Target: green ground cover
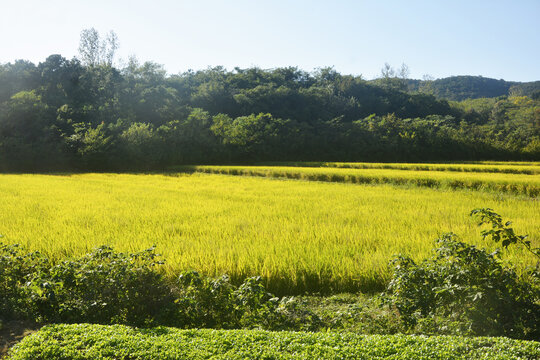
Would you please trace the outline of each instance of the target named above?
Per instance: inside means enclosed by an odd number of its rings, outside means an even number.
[[[54,325],[45,327],[36,333],[27,337],[12,350],[10,360],[37,359],[69,359],[73,360],[92,359],[249,359],[449,359],[538,359],[540,355],[540,342],[512,340],[505,338],[490,338],[482,337],[472,338],[452,336],[370,335],[359,335],[352,333],[337,333],[273,332],[257,330],[183,330],[162,327],[149,329],[138,329],[118,325],[109,326],[81,324],[79,325]]]

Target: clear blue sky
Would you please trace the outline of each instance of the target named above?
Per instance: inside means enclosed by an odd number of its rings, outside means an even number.
[[[417,79],[428,73],[436,78],[454,75],[476,75],[518,81],[540,80],[540,0],[466,0],[385,1],[251,0],[198,0],[184,1],[162,0],[17,0],[2,0],[0,10],[0,64],[23,58],[38,63],[51,54],[58,53],[70,58],[77,55],[80,30],[92,27],[103,33],[114,29],[120,40],[119,58],[125,59],[134,54],[142,61],[150,60],[164,65],[169,74],[218,65],[228,68],[257,66],[264,68],[295,66],[310,71],[317,67],[332,66],[341,73],[361,74],[368,79],[377,77],[385,61],[397,68],[404,62],[410,67],[410,77]]]

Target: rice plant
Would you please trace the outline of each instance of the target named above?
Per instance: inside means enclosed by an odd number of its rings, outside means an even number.
[[[100,245],[110,245],[120,251],[138,251],[154,245],[167,261],[164,268],[169,276],[177,276],[180,270],[195,269],[208,275],[229,274],[234,282],[240,283],[246,276],[263,275],[269,290],[277,294],[293,294],[305,292],[334,292],[381,289],[390,276],[388,261],[395,253],[404,253],[420,259],[429,255],[434,239],[443,232],[453,231],[468,241],[482,243],[477,226],[466,216],[472,208],[492,207],[505,218],[511,218],[516,232],[530,235],[531,242],[539,242],[540,204],[535,198],[513,196],[503,193],[435,188],[287,180],[256,177],[196,174],[122,174],[0,175],[0,234],[4,234],[3,242],[20,243],[32,250],[39,250],[56,260],[87,252]],[[517,250],[510,254],[513,261],[524,266],[535,263],[528,255]],[[488,174],[503,177],[516,175]]]

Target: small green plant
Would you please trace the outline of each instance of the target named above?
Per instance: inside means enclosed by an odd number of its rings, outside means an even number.
[[[85,324],[60,324],[46,326],[34,334],[27,337],[14,347],[11,352],[10,360],[63,359],[77,360],[102,359],[224,359],[234,360],[255,359],[382,359],[448,359],[459,360],[478,359],[531,360],[540,358],[540,347],[538,342],[508,339],[503,337],[485,338],[449,336],[362,335],[352,332],[301,332],[250,330],[223,330],[193,329],[185,330],[162,327],[143,329],[117,325],[109,326]]]
[[[393,277],[389,285],[389,302],[397,308],[405,325],[413,331],[439,333],[502,336],[530,339],[538,339],[540,335],[540,288],[531,279],[530,273],[520,276],[513,267],[505,265],[500,257],[501,251],[489,252],[458,240],[456,235],[450,233],[438,238],[434,256],[418,263],[406,256],[396,256],[391,263],[394,270]],[[485,209],[474,210],[471,214],[481,216],[481,224],[489,223],[493,225],[492,230],[481,232],[485,236],[493,236],[495,241],[501,241],[505,248],[514,243],[523,243],[525,236],[515,235],[508,222],[503,225],[499,215]],[[532,251],[529,243],[525,246]]]
[[[481,235],[485,238],[490,238],[496,243],[501,242],[501,245],[506,249],[511,245],[518,244],[522,245],[525,249],[534,255],[540,260],[540,248],[535,248],[531,247],[531,242],[527,240],[528,236],[526,235],[517,235],[510,226],[513,222],[507,221],[503,223],[502,217],[489,208],[482,208],[480,209],[475,209],[471,211],[470,216],[476,218],[479,226],[486,224],[491,224],[491,229],[482,230]]]
[[[321,319],[323,328],[330,330],[348,331],[360,334],[393,334],[404,332],[404,327],[395,308],[381,306],[381,297],[373,294],[351,294],[347,293],[330,296],[307,296],[303,298],[308,304],[309,308],[317,314]]]
[[[320,324],[319,318],[307,308],[303,302],[293,297],[280,299],[267,292],[262,283],[261,277],[253,277],[246,279],[238,288],[231,283],[229,277],[225,275],[218,278],[205,277],[194,271],[187,271],[180,275],[178,281],[178,296],[176,302],[183,327],[226,328],[224,329],[242,328],[286,329],[291,330],[315,330]]]

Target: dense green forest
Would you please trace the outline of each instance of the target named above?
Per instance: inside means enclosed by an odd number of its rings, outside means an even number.
[[[474,97],[461,78],[415,82],[388,72],[372,82],[359,76],[343,75],[330,68],[322,68],[310,73],[294,67],[265,70],[257,68],[226,70],[221,66],[169,76],[160,65],[150,62],[140,63],[134,59],[119,67],[113,66],[114,48],[94,51],[88,47],[78,58],[67,59],[59,55],[52,55],[38,65],[22,60],[0,65],[0,170],[5,171],[162,169],[170,165],[204,163],[248,163],[260,161],[440,161],[493,159],[540,160],[540,99],[533,83],[522,84],[526,91],[511,91],[517,84],[481,78],[482,84],[468,81],[472,87],[486,86],[474,94],[485,96],[510,94],[493,98],[468,99],[458,102],[443,100],[440,96],[451,98]]]
[[[469,99],[498,97],[503,96],[526,96],[538,99],[540,96],[540,81],[528,82],[521,83],[482,77],[483,76],[454,76],[446,78],[433,80],[422,80],[406,79],[407,91],[417,92],[419,91],[432,94],[438,98],[443,99],[459,101]]]

